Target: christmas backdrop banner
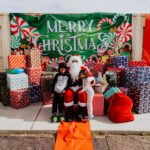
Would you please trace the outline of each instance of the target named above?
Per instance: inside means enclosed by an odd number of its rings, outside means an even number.
[[[33,16],[24,14],[16,13],[11,13],[10,16],[11,41],[11,48],[14,53],[20,52],[21,54],[25,50],[34,47],[40,49],[42,52],[42,56],[49,59],[48,61],[54,60],[59,62],[59,59],[68,59],[71,55],[76,54],[80,54],[84,61],[88,62],[89,58],[94,55],[98,56],[104,60],[110,55],[127,55],[129,58],[131,53],[132,35],[132,15],[130,14],[101,13],[81,14],[46,14],[39,16]]]

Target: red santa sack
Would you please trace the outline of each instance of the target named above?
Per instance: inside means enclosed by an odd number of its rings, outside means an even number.
[[[118,92],[119,93],[115,93],[113,96],[112,95],[109,99],[110,104],[108,110],[108,116],[111,121],[118,123],[120,123],[132,121],[134,120],[134,117],[132,113],[132,108],[133,104],[131,99],[129,97],[122,93]]]

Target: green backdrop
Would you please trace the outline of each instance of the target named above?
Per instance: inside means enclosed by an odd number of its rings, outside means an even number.
[[[23,14],[17,13],[11,13],[10,16],[11,41],[11,47],[12,51],[19,49],[25,50],[31,48],[35,46],[43,51],[41,55],[56,59],[62,56],[67,59],[70,55],[76,54],[80,54],[83,60],[87,60],[93,54],[98,56],[99,58],[106,57],[109,55],[126,55],[130,58],[132,47],[131,49],[132,39],[132,14],[101,13],[81,14],[46,14],[39,16],[34,16]]]

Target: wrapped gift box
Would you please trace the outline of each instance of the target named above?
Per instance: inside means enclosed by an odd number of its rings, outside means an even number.
[[[0,72],[0,86],[7,87],[7,76],[5,72]]]
[[[46,105],[52,104],[53,100],[51,92],[43,92],[43,104]]]
[[[139,66],[144,67],[142,66],[147,66],[147,64],[146,60],[135,61],[131,60],[128,62],[128,66],[131,67],[135,67]]]
[[[29,84],[32,85],[39,85],[41,80],[42,68],[28,68],[27,71],[29,78]]]
[[[117,68],[122,67],[127,67],[128,65],[128,57],[126,56],[112,56],[114,57],[110,57],[110,66],[113,67]]]
[[[0,98],[4,106],[9,106],[10,104],[10,90],[6,87],[0,87]]]
[[[26,68],[26,56],[24,55],[9,55],[8,58],[8,66],[10,69],[19,68]]]
[[[46,74],[42,75],[41,80],[42,91],[45,92],[51,92],[52,90],[52,85],[54,76],[51,72],[51,74]]]
[[[9,89],[12,90],[16,90],[21,89],[28,88],[29,84],[28,83],[28,75],[25,73],[22,73],[18,74],[7,74],[7,84]]]
[[[128,95],[130,96],[133,101],[133,111],[136,113],[146,113],[150,112],[150,81],[146,81],[148,82],[140,82],[142,83],[136,82],[128,82]]]
[[[27,50],[26,49],[25,54],[27,57],[27,67],[30,68],[37,68],[41,67],[41,52],[38,50]]]
[[[20,108],[27,107],[30,103],[29,97],[29,93],[28,89],[21,89],[23,90],[10,91],[10,105],[14,108],[19,109]]]
[[[42,76],[38,74],[35,76],[29,76],[29,84],[32,85],[40,85],[41,77]]]
[[[40,85],[33,85],[29,87],[29,94],[30,102],[32,103],[33,102],[37,102],[42,101],[42,90]]]
[[[40,67],[38,68],[27,68],[26,71],[29,76],[37,76],[35,75],[40,74],[41,76],[42,72],[42,68]]]
[[[140,82],[150,81],[150,67],[129,67],[125,69],[125,79],[128,83],[128,81],[134,81],[132,80]]]
[[[103,116],[104,114],[104,96],[101,94],[95,94],[93,100],[93,114],[96,116]]]

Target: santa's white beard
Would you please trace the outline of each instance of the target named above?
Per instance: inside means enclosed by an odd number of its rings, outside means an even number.
[[[70,65],[70,68],[69,72],[73,81],[78,80],[80,69],[81,71],[81,65],[77,63],[73,63]]]

